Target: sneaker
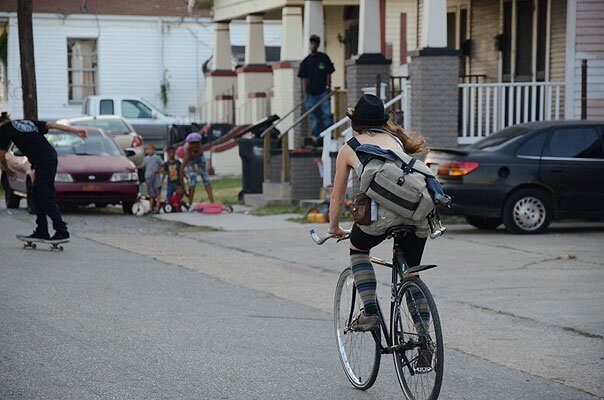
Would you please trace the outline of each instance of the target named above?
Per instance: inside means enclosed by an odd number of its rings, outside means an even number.
[[[50,235],[47,233],[41,233],[37,231],[34,231],[31,235],[27,236],[23,236],[23,239],[45,240],[49,240],[50,239]]]
[[[373,315],[367,316],[363,313],[362,313],[351,323],[350,328],[356,331],[362,332],[371,331],[379,331],[380,328],[379,323],[379,319],[377,315]]]
[[[431,350],[426,348],[421,347],[423,348],[419,348],[418,353],[417,364],[416,362],[415,372],[419,374],[423,374],[428,373],[432,371],[432,357],[433,355]]]
[[[70,237],[69,233],[66,231],[57,231],[50,240],[52,241],[56,241],[65,240],[69,239]]]

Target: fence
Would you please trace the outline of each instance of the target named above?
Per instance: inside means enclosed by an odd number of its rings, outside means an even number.
[[[468,144],[499,130],[518,123],[560,119],[563,115],[561,103],[564,95],[564,82],[525,82],[521,83],[459,83],[460,97],[460,127],[458,143],[463,144]]]

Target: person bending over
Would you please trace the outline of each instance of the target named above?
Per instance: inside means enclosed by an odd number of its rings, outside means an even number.
[[[10,180],[17,180],[17,173],[8,166],[6,159],[6,153],[11,142],[27,157],[35,172],[33,192],[36,215],[36,230],[27,238],[49,240],[64,240],[70,237],[67,226],[62,217],[56,202],[55,189],[54,184],[58,161],[56,151],[44,135],[51,129],[73,133],[83,139],[87,138],[86,130],[49,122],[26,119],[11,121],[4,112],[0,118],[0,165]],[[51,219],[55,232],[51,239],[49,234],[47,216]]]

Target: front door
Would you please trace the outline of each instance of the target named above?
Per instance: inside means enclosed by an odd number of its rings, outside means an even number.
[[[541,163],[541,176],[544,183],[554,190],[558,201],[558,210],[561,217],[596,217],[603,214],[604,194],[604,149],[602,135],[597,126],[582,125],[580,126],[558,127],[553,129],[545,146]]]

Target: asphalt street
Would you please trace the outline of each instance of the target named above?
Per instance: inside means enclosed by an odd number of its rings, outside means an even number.
[[[329,247],[316,248],[303,241],[307,227],[261,232],[190,232],[180,226],[151,219],[108,214],[84,213],[68,216],[74,237],[63,253],[22,249],[13,235],[31,231],[31,218],[22,211],[8,212],[2,208],[0,216],[0,398],[5,399],[347,399],[402,398],[390,357],[384,357],[376,385],[365,393],[353,389],[342,372],[335,347],[330,306],[337,274],[346,258],[345,248]],[[446,342],[446,364],[441,399],[595,399],[602,395],[603,330],[601,246],[604,228],[566,233],[576,241],[570,250],[556,243],[556,235],[544,235],[537,254],[519,237],[474,237],[475,243],[462,234],[449,240],[470,243],[461,253],[433,251],[432,260],[458,267],[466,260],[467,271],[459,269],[425,277],[438,301]],[[490,274],[483,262],[467,262],[471,255],[520,272],[506,280],[500,268]],[[548,277],[543,285],[536,284],[535,276]],[[381,247],[376,254],[386,257],[388,248]],[[542,335],[524,344],[524,339],[536,334]],[[442,241],[452,248],[460,243]],[[581,356],[589,366],[580,365]]]

